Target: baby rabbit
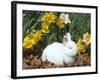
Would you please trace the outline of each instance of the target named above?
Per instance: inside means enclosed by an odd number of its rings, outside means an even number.
[[[66,33],[68,34],[64,35],[63,39],[63,43],[55,42],[47,46],[44,50],[41,57],[42,60],[45,61],[47,60],[48,61],[55,64],[56,65],[60,66],[64,66],[64,64],[68,64],[73,62],[74,60],[73,56],[74,57],[76,55],[77,51],[77,47],[75,42],[71,40],[71,36],[70,33]]]

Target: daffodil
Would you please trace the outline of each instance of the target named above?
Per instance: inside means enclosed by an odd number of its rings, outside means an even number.
[[[33,36],[29,34],[30,35],[28,35],[24,38],[23,47],[26,48],[31,48],[32,46]]]
[[[31,48],[32,46],[32,40],[29,40],[25,42],[24,41],[23,46],[25,48]]]
[[[43,33],[47,33],[49,30],[49,25],[45,22],[44,21],[41,25],[42,28],[41,29]]]
[[[61,19],[63,20],[65,24],[70,23],[71,23],[70,19],[69,18],[69,14],[62,13],[60,16]]]
[[[26,48],[32,48],[32,46],[37,44],[40,39],[41,41],[42,31],[40,30],[36,31],[35,33],[31,33],[24,38],[23,47]]]
[[[90,34],[88,32],[84,34],[83,37],[83,41],[88,45],[90,42]]]
[[[86,48],[89,44],[90,42],[90,35],[87,31],[87,33],[83,34],[83,39],[79,39],[77,43],[78,53],[83,52],[84,52]]]
[[[77,43],[77,45],[78,53],[83,52],[84,52],[86,47],[86,43],[81,40],[83,39],[79,39]]]
[[[62,28],[64,28],[64,21],[60,18],[56,18],[55,22],[57,26],[61,29]]]
[[[38,30],[38,32],[37,30],[35,34],[33,34],[34,41],[33,44],[34,45],[40,40],[42,35],[42,31],[41,30]]]
[[[42,19],[40,20],[47,22],[49,24],[53,22],[55,22],[56,17],[53,12],[46,12],[42,17]]]

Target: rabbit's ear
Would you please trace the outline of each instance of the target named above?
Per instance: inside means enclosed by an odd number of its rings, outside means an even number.
[[[67,36],[64,36],[63,38],[63,42],[64,44],[67,43],[68,39]]]
[[[69,32],[67,34],[66,32],[67,39],[70,40],[71,40],[71,36]]]

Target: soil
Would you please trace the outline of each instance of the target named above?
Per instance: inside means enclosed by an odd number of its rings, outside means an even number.
[[[90,54],[85,52],[83,53],[77,54],[75,57],[75,61],[72,63],[66,65],[66,64],[63,66],[58,66],[54,64],[47,61],[43,62],[40,58],[40,56],[31,54],[24,54],[23,57],[23,69],[40,69],[49,68],[53,68],[66,67],[76,67],[87,66],[91,66],[91,63]],[[26,51],[26,53],[27,53],[27,52]]]

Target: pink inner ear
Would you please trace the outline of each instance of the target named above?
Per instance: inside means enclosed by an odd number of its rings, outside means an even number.
[[[64,41],[67,42],[69,40],[65,37],[64,36]]]

